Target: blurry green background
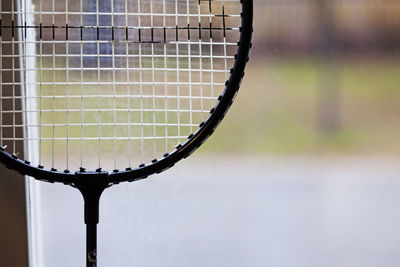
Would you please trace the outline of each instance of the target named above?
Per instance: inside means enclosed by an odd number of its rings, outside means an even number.
[[[242,152],[274,154],[388,154],[392,155],[400,153],[400,1],[394,0],[380,1],[366,0],[255,0],[254,43],[251,60],[239,95],[229,114],[207,145],[200,149],[204,152]]]

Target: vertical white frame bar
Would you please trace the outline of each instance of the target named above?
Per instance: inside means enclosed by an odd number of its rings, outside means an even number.
[[[36,72],[32,71],[20,71],[21,86],[20,86],[22,101],[21,99],[22,115],[22,121],[24,125],[23,131],[24,137],[28,139],[24,143],[24,152],[27,156],[26,158],[34,165],[38,165],[39,154],[38,129],[34,127],[29,127],[29,125],[38,125],[38,117],[36,113],[32,112],[25,112],[36,110],[38,105],[36,97],[37,93],[36,82]],[[39,182],[27,176],[26,181],[26,200],[27,220],[29,267],[36,267],[43,266],[43,259],[41,247],[42,242],[40,241],[41,235],[40,186]],[[25,29],[26,35],[23,29],[18,31],[20,62],[20,70],[32,69],[36,69],[36,58],[28,55],[37,55],[35,42],[36,36],[35,30],[31,30]],[[31,0],[16,0],[17,8],[22,12],[19,12],[18,22],[22,25],[34,25],[34,20],[33,11],[36,9]]]

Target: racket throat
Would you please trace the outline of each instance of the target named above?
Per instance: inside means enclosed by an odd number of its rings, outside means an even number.
[[[84,222],[85,220],[87,234],[86,239],[86,244],[87,250],[86,257],[87,267],[97,267],[97,225],[99,222],[99,204],[101,196],[104,190],[109,187],[109,183],[104,179],[92,178],[86,174],[82,179],[78,179],[80,182],[74,185],[81,193],[83,197],[84,201]]]
[[[101,196],[104,190],[108,187],[108,183],[100,183],[96,182],[94,183],[87,183],[75,184],[76,188],[80,191],[83,197],[84,201],[84,218],[85,224],[98,224],[99,220],[99,204]]]

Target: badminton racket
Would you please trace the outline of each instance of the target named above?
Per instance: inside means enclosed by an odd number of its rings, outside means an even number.
[[[99,221],[99,199],[104,189],[122,182],[133,182],[164,171],[192,153],[212,134],[226,114],[240,87],[251,46],[253,11],[253,0],[10,0],[0,0],[0,69],[0,161],[10,168],[41,181],[63,183],[79,189],[83,196],[85,205],[85,221],[87,228],[87,266],[97,266],[97,225]]]

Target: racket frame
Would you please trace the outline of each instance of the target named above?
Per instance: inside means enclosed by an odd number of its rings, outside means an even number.
[[[28,161],[20,159],[16,156],[8,153],[5,148],[0,147],[0,162],[6,165],[7,168],[13,169],[24,175],[34,177],[35,179],[52,183],[57,182],[66,184],[79,188],[91,181],[102,181],[101,184],[109,185],[116,184],[127,181],[131,182],[143,179],[153,174],[162,172],[172,167],[179,161],[189,156],[206,141],[206,140],[215,130],[226,114],[233,102],[237,94],[243,78],[246,65],[249,59],[249,53],[252,45],[251,41],[253,30],[253,0],[241,0],[242,6],[240,34],[237,53],[235,55],[235,61],[230,77],[226,82],[224,91],[219,97],[216,106],[211,110],[208,118],[199,125],[199,129],[194,133],[190,135],[184,143],[176,147],[175,151],[164,155],[163,159],[155,159],[150,163],[141,165],[136,168],[128,168],[124,170],[116,170],[109,172],[99,169],[95,171],[87,171],[82,168],[78,172],[73,172],[69,170],[50,170],[46,169],[42,166],[34,166]]]

